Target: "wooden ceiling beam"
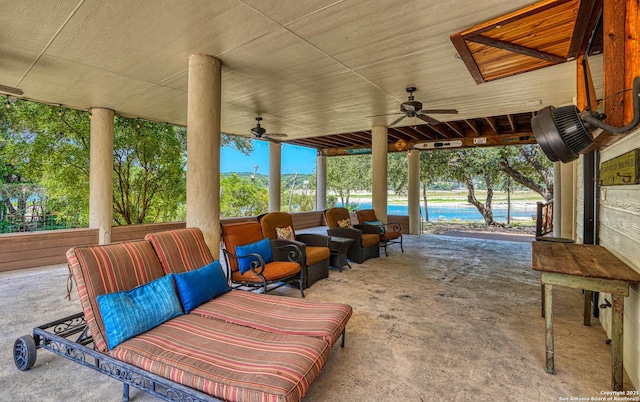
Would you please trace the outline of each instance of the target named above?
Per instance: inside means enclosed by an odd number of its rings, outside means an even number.
[[[640,11],[637,0],[603,0],[603,37],[604,69],[603,74],[605,78],[603,84],[604,113],[607,117],[606,123],[615,127],[623,127],[633,119],[633,110],[632,91],[625,91],[632,87],[634,77],[640,74],[640,45],[638,41],[640,34]],[[613,143],[622,137],[605,132],[595,139],[596,145],[601,149]]]
[[[423,140],[423,138],[421,138],[421,133],[415,129],[414,129],[410,127],[399,127],[394,129],[404,134],[408,137],[413,140]]]
[[[465,119],[464,122],[474,131],[476,135],[480,136],[481,134],[478,129],[477,122],[474,120],[469,119]]]
[[[461,137],[465,137],[464,129],[463,129],[461,125],[454,121],[449,121],[451,122],[447,122],[443,123],[445,124],[458,135]]]
[[[569,50],[567,56],[569,60],[576,58],[580,55],[585,52],[591,33],[595,27],[599,13],[602,7],[602,0],[581,0],[570,44]]]
[[[496,135],[499,134],[497,126],[494,118],[492,117],[485,117],[485,121],[488,123],[491,128],[492,132]]]
[[[430,125],[426,125],[428,128],[440,134],[445,139],[449,139],[451,138],[451,134],[447,131],[442,128],[443,126],[442,124],[432,125],[428,124]]]
[[[437,139],[437,136],[433,136],[435,135],[429,130],[428,125],[424,124],[425,125],[420,125],[416,126],[416,130],[424,136],[427,137],[422,140],[433,140]]]
[[[568,60],[563,57],[531,48],[500,40],[479,35],[466,37],[466,40],[473,42],[500,49],[547,61],[556,64],[564,63]]]
[[[516,124],[514,118],[512,114],[507,114],[506,116],[511,128],[512,133],[517,131]]]

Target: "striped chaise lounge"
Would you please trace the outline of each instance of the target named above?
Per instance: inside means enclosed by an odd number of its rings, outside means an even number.
[[[123,382],[123,401],[128,400],[130,385],[165,400],[214,401],[300,401],[319,374],[329,356],[331,347],[341,335],[353,311],[349,305],[304,302],[293,298],[254,294],[238,290],[228,290],[226,279],[218,262],[213,260],[198,229],[187,229],[149,235],[147,240],[74,248],[67,252],[70,271],[75,281],[83,312],[33,329],[33,338],[27,335],[17,339],[14,348],[14,360],[20,371],[33,367],[37,348],[43,348]],[[198,268],[217,265],[225,291],[186,314],[181,285],[175,272],[201,272]],[[148,315],[162,320],[137,334],[122,336],[122,329],[146,324]],[[106,307],[119,304],[123,300],[120,310]]]
[[[293,298],[260,294],[238,290],[232,290],[194,309],[192,314],[275,333],[303,335],[322,339],[333,345],[342,334],[342,345],[344,347],[345,327],[352,313],[351,305],[336,303],[315,303]],[[151,242],[166,274],[189,271],[210,263],[214,260],[205,242],[201,231],[196,227],[148,234],[145,239]]]

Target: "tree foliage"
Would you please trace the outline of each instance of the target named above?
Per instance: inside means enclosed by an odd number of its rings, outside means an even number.
[[[334,192],[344,207],[350,205],[350,196],[354,191],[363,190],[370,190],[372,181],[371,170],[371,155],[351,155],[349,156],[339,156],[327,158],[327,189]]]
[[[58,218],[73,222],[74,227],[88,225],[89,203],[89,177],[90,123],[89,112],[18,100],[6,108],[0,109],[0,195],[3,214],[26,215],[26,199],[37,199],[42,207],[40,213],[45,214],[54,213]],[[179,220],[185,219],[185,186],[186,128],[126,118],[117,116],[114,123],[114,161],[113,186],[114,224],[127,224]],[[254,148],[250,139],[222,134],[221,142],[222,146],[232,146],[249,155]]]
[[[221,217],[255,216],[264,213],[268,211],[268,189],[257,182],[253,182],[249,179],[244,179],[235,174],[221,177],[220,192],[220,203]]]

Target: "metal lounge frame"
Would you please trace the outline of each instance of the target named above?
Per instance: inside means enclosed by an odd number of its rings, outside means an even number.
[[[123,383],[123,390],[122,401],[129,402],[129,387],[132,386],[166,401],[172,401],[207,402],[220,400],[197,390],[185,386],[151,373],[102,353],[88,346],[94,342],[90,333],[83,313],[78,313],[43,325],[33,329],[33,336],[26,335],[16,339],[13,350],[14,362],[19,370],[25,371],[31,368],[36,362],[37,349],[44,349],[115,379]]]

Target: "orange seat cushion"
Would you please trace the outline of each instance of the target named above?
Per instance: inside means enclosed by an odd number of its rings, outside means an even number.
[[[301,271],[298,263],[286,261],[274,261],[266,264],[263,274],[267,281],[272,281],[292,276]],[[232,277],[234,281],[238,281],[262,283],[262,279],[250,270],[242,274],[238,271],[232,271]]]
[[[330,255],[330,251],[328,247],[316,246],[306,246],[306,260],[307,266],[311,266],[322,261],[329,259]]]
[[[378,244],[380,240],[380,239],[379,235],[375,234],[371,234],[363,233],[362,236],[362,245],[363,247],[367,247]]]

